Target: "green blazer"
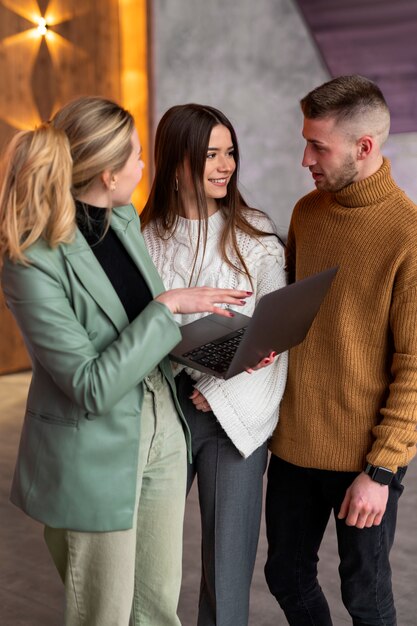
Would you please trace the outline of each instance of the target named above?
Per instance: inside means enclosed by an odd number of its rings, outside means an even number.
[[[125,310],[107,276],[78,229],[74,242],[51,249],[42,239],[28,250],[29,266],[5,262],[2,273],[2,284],[7,303],[19,325],[32,360],[33,370],[11,496],[12,501],[32,517],[52,527],[86,531],[111,531],[131,528],[135,499],[141,407],[143,398],[143,380],[158,364],[172,389],[189,446],[189,433],[175,395],[175,387],[167,354],[181,339],[180,330],[169,309],[153,300],[133,322],[129,323]],[[111,225],[137,265],[154,296],[164,291],[164,286],[147,252],[140,230],[139,218],[133,206],[114,208]]]

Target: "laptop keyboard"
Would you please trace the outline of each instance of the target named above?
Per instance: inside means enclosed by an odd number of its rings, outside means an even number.
[[[233,358],[246,329],[242,328],[230,335],[222,341],[210,342],[196,348],[191,351],[184,354],[189,359],[214,371],[220,373],[226,372]]]

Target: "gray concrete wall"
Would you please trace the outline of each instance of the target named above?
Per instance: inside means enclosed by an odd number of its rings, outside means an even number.
[[[302,116],[297,103],[308,91],[329,78],[326,70],[295,3],[291,0],[235,0],[229,3],[221,0],[152,0],[153,9],[153,26],[155,105],[155,121],[159,120],[166,109],[175,104],[194,101],[219,107],[231,120],[237,130],[242,158],[240,189],[250,204],[263,209],[273,218],[281,233],[286,233],[293,205],[299,197],[313,188],[310,174],[300,166],[304,143],[301,136]],[[415,138],[399,135],[388,142],[387,151],[394,161],[393,166],[400,184],[417,201],[417,155]]]
[[[402,133],[390,136],[383,150],[385,155],[391,159],[393,176],[398,184],[409,196],[417,204],[417,133]]]

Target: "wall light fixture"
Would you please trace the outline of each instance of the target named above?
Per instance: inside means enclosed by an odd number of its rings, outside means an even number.
[[[37,18],[37,32],[38,36],[44,36],[47,34],[48,30],[48,26],[46,21],[44,17],[41,17]]]

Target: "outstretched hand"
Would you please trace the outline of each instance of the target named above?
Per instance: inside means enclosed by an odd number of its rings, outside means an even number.
[[[233,317],[235,313],[226,308],[221,308],[218,304],[223,304],[237,306],[244,306],[246,298],[252,294],[251,292],[229,289],[223,289],[207,287],[194,287],[192,288],[181,288],[173,289],[162,293],[154,299],[162,303],[168,307],[173,314],[182,313],[182,314],[203,312],[214,313],[227,317]]]
[[[388,486],[380,484],[374,481],[366,474],[362,472],[355,479],[347,490],[338,515],[338,519],[345,519],[348,526],[354,526],[361,529],[379,525],[385,512],[389,493]]]

